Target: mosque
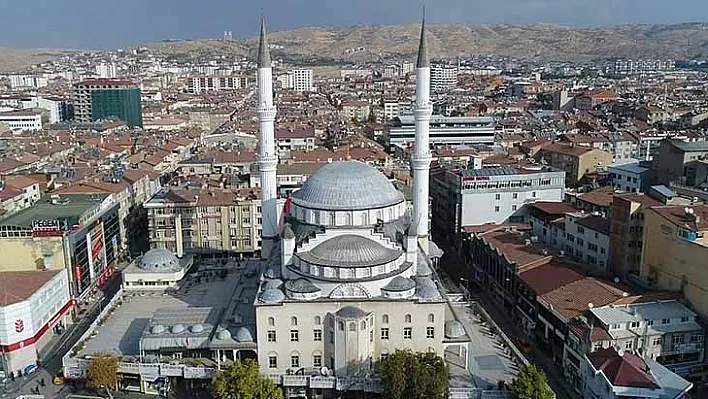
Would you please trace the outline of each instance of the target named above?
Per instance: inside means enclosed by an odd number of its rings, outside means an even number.
[[[258,60],[260,147],[258,162],[262,188],[264,270],[255,302],[257,355],[262,374],[269,376],[285,388],[288,397],[325,397],[336,390],[374,391],[378,389],[375,377],[379,361],[397,349],[434,352],[442,356],[448,347],[467,360],[470,340],[461,323],[457,320],[437,279],[433,265],[440,254],[435,245],[429,241],[428,178],[431,158],[429,150],[429,124],[432,108],[429,98],[430,70],[423,21],[416,68],[416,98],[414,110],[416,125],[415,151],[411,161],[414,177],[414,204],[411,212],[403,196],[385,175],[370,165],[356,161],[333,162],[321,168],[293,193],[281,212],[276,204],[276,166],[278,161],[274,137],[274,123],[277,111],[273,103],[271,64],[264,23],[261,27]]]

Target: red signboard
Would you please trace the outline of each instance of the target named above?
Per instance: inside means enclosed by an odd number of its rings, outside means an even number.
[[[80,264],[76,264],[74,269],[74,273],[77,281],[80,281],[82,276],[81,266]]]
[[[14,324],[15,330],[18,333],[22,333],[20,332],[24,331],[24,323],[22,319],[17,319]]]
[[[59,230],[37,230],[32,232],[32,237],[62,237],[65,233]]]

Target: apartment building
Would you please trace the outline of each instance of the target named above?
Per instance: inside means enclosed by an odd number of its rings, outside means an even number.
[[[316,139],[314,127],[308,126],[304,127],[291,129],[278,129],[275,134],[276,142],[279,154],[282,156],[288,155],[292,151],[311,151],[315,149],[315,139]]]
[[[430,78],[431,90],[432,92],[449,90],[457,87],[458,81],[458,69],[456,66],[442,65],[434,65],[430,71]]]
[[[612,186],[618,190],[623,190],[629,192],[646,192],[649,188],[651,183],[650,174],[650,168],[640,166],[638,159],[625,162],[611,164],[609,168],[611,183]]]
[[[142,116],[140,88],[132,82],[120,80],[102,79],[81,81],[73,85],[71,94],[74,111],[74,121],[84,123],[105,119],[116,119],[124,121],[131,127],[142,126]]]
[[[663,205],[659,201],[648,195],[631,193],[614,194],[611,209],[610,239],[611,243],[609,262],[610,268],[614,274],[628,278],[639,275],[642,251],[644,246],[645,214],[649,207]]]
[[[431,147],[442,146],[486,144],[495,144],[495,123],[493,117],[448,117],[440,115],[432,115],[430,122],[430,129],[429,134]],[[389,122],[386,139],[388,147],[396,146],[405,147],[414,143],[415,139],[415,121],[413,115],[400,115]]]
[[[599,215],[588,214],[577,212],[566,214],[565,219],[565,238],[564,251],[565,255],[599,270],[606,270],[608,262],[610,249],[610,220]]]
[[[37,131],[42,129],[43,123],[43,113],[39,110],[18,110],[14,111],[0,112],[0,124],[6,124],[11,131]]]
[[[538,201],[559,202],[563,199],[565,172],[539,166],[482,166],[481,158],[476,158],[467,168],[453,169],[444,169],[431,175],[432,227],[433,234],[440,242],[446,241],[453,245],[463,227],[492,223],[499,224],[524,221],[524,205]]]
[[[570,186],[575,185],[586,175],[604,171],[613,162],[611,153],[604,151],[592,148],[570,144],[556,143],[542,147],[535,156],[542,162],[555,168],[566,171],[566,184]]]
[[[665,139],[661,143],[659,149],[658,156],[654,157],[652,167],[656,174],[656,178],[659,184],[668,185],[673,182],[685,182],[685,178],[684,174],[685,168],[685,164],[692,161],[708,159],[708,142],[688,142],[680,140]]]
[[[704,317],[708,314],[708,297],[705,293],[708,289],[708,273],[706,273],[706,259],[708,259],[708,205],[690,207],[676,206],[659,206],[651,207],[645,212],[643,246],[640,276],[655,289],[681,292],[686,300],[690,302],[694,310]]]
[[[249,82],[247,76],[235,75],[195,75],[187,78],[188,92],[195,94],[199,94],[205,92],[215,92],[222,91],[243,89],[249,87]]]
[[[198,190],[188,189],[169,189],[158,191],[144,206],[147,210],[149,235],[151,248],[164,248],[180,255],[186,253],[198,253],[202,251],[236,253],[255,253],[261,249],[262,219],[260,202],[257,190],[251,189]]]
[[[313,82],[313,71],[310,69],[294,69],[283,75],[278,78],[281,83],[281,87],[284,89],[290,89],[296,92],[312,92],[316,91]]]

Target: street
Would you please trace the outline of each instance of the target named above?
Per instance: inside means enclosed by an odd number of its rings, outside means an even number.
[[[57,386],[52,384],[52,380],[62,367],[62,358],[87,330],[100,312],[110,301],[120,288],[121,284],[121,273],[115,273],[112,277],[101,289],[104,295],[101,300],[94,302],[89,310],[83,315],[79,321],[66,330],[63,336],[59,337],[60,341],[41,358],[39,364],[41,365],[36,372],[28,376],[24,376],[13,381],[8,379],[5,386],[0,392],[0,397],[15,397],[10,394],[31,394],[33,389],[39,385],[39,381],[44,380],[45,386],[40,388],[40,393],[49,398],[58,397],[59,392],[64,390],[65,386]]]

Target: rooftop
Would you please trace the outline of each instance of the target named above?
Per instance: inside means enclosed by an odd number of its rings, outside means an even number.
[[[604,186],[606,187],[601,187],[586,193],[580,194],[577,198],[582,201],[598,206],[603,207],[609,207],[612,203],[614,196],[614,188],[610,186]]]
[[[632,322],[632,321],[655,320],[688,317],[692,322],[697,315],[684,305],[675,300],[669,301],[659,301],[644,303],[638,303],[622,305],[612,305],[601,307],[596,307],[590,310],[594,316],[607,325]]]
[[[708,230],[708,205],[701,205],[687,208],[682,206],[660,206],[650,208],[658,214],[675,225],[675,226],[685,228],[696,232]],[[691,209],[693,213],[691,214],[687,214],[686,209]]]
[[[601,371],[614,387],[626,387],[656,389],[660,388],[645,361],[640,357],[627,352],[619,353],[613,348],[602,349],[586,355],[595,370]]]
[[[6,306],[27,300],[40,288],[63,270],[49,270],[47,271],[28,271],[6,272],[0,272],[0,306]]]
[[[575,220],[575,224],[582,226],[586,228],[606,235],[610,235],[610,220],[598,215],[587,215],[589,216],[580,217]]]
[[[538,295],[543,295],[558,288],[584,278],[583,274],[575,268],[565,264],[556,261],[552,261],[543,265],[521,271],[519,277],[526,285]]]
[[[89,210],[99,206],[109,194],[92,194],[88,195],[80,194],[61,195],[60,203],[52,205],[50,196],[46,196],[33,206],[10,215],[0,220],[0,225],[13,226],[32,227],[32,222],[36,220],[48,220],[69,219],[76,218],[78,223],[78,218]]]
[[[592,306],[603,306],[614,302],[624,297],[626,293],[622,290],[607,283],[592,277],[585,277],[560,287],[541,296],[553,311],[554,310],[568,320],[578,317],[586,311]]]

